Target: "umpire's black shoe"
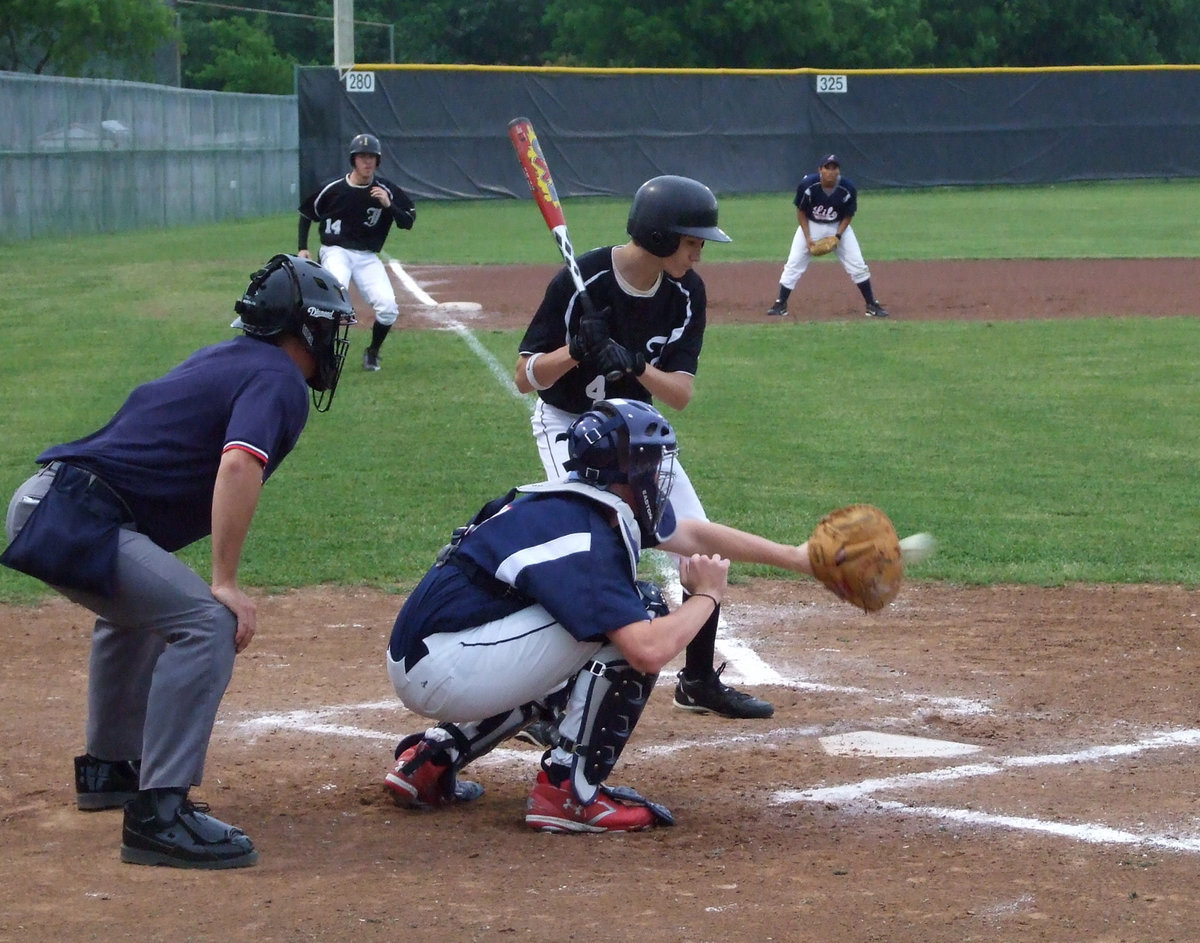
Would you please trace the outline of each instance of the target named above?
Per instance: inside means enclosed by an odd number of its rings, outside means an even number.
[[[140,760],[121,760],[113,761],[101,760],[89,754],[74,757],[77,808],[84,811],[92,811],[120,808],[138,795]]]
[[[125,806],[121,860],[128,863],[199,869],[225,869],[251,866],[257,862],[259,855],[243,831],[208,815],[208,805],[189,802],[186,790],[168,789],[142,790]]]
[[[725,717],[744,719],[768,718],[773,716],[774,708],[770,703],[726,685],[720,681],[720,676],[727,664],[722,663],[720,667],[705,677],[698,679],[690,679],[683,670],[679,672],[674,697],[674,706],[687,710],[704,713],[715,713]]]

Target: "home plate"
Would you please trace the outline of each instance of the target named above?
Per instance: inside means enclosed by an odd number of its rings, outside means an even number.
[[[831,755],[887,757],[951,757],[972,754],[980,751],[980,746],[927,738],[889,734],[865,731],[820,737],[820,742],[824,750]]]
[[[472,313],[482,310],[482,305],[476,302],[462,301],[439,302],[437,306],[440,310],[447,312],[462,313]]]

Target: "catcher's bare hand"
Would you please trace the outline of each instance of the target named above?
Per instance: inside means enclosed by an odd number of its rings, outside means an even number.
[[[730,561],[717,555],[697,554],[680,559],[679,567],[681,587],[691,594],[706,594],[711,596],[720,604],[726,590]]]

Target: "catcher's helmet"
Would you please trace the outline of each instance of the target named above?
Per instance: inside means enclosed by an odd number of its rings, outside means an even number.
[[[307,381],[313,392],[314,407],[319,411],[326,411],[331,404],[348,348],[348,327],[356,321],[350,300],[332,273],[312,260],[281,254],[270,259],[263,268],[253,274],[244,295],[233,305],[239,317],[231,324],[249,336],[266,340],[291,335],[299,337],[307,350],[316,359],[317,371]]]
[[[639,245],[658,257],[667,258],[678,249],[681,236],[686,235],[717,242],[731,242],[730,237],[718,227],[718,205],[715,196],[707,186],[693,179],[680,176],[666,175],[653,178],[642,185],[635,194],[628,220],[627,231]]]
[[[655,535],[665,509],[672,483],[677,443],[674,430],[658,410],[649,404],[637,400],[612,399],[596,402],[592,409],[579,416],[567,430],[569,458],[564,467],[571,472],[571,479],[603,487],[615,483],[628,484],[632,493],[630,499],[644,542],[649,542]]]
[[[349,151],[349,160],[352,167],[357,154],[372,154],[377,158],[376,167],[380,166],[382,159],[382,151],[379,139],[374,135],[367,133],[360,133],[351,140]]]

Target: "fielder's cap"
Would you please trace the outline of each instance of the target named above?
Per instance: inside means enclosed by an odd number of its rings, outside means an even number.
[[[820,162],[819,167],[824,167],[830,165],[834,165],[840,167],[840,161],[836,154],[830,153],[823,157]]]

